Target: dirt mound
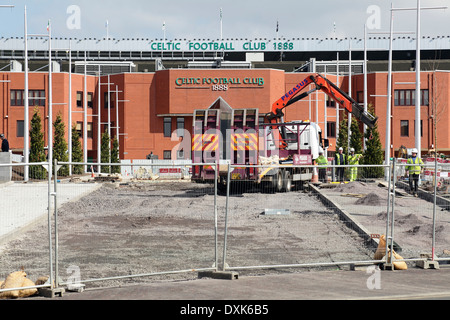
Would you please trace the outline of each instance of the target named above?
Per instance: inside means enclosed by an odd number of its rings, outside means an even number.
[[[362,198],[358,199],[355,203],[359,205],[380,205],[385,202],[375,193],[371,193]]]
[[[420,220],[418,216],[414,214],[400,215],[396,214],[395,222],[399,225],[418,225],[423,224],[423,221]]]
[[[419,236],[423,236],[422,235],[426,237],[431,238],[432,234],[432,230],[433,230],[431,225],[416,225],[406,232],[410,235]],[[445,234],[445,227],[442,225],[438,225],[440,226],[436,226],[435,235],[437,239],[439,239],[440,235]]]
[[[355,193],[359,192],[365,188],[366,186],[366,184],[362,182],[352,182],[350,183],[343,183],[336,186],[336,191],[344,193]]]
[[[395,224],[397,227],[408,228],[413,228],[414,226],[421,225],[425,224],[425,222],[419,218],[416,214],[405,214],[399,211],[395,211],[394,216],[394,220]],[[377,214],[377,219],[385,221],[387,219],[387,215],[386,211],[384,211]]]

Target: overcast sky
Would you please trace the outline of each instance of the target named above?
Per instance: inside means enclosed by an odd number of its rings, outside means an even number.
[[[46,34],[47,21],[51,19],[53,35],[57,37],[94,38],[106,37],[106,21],[109,21],[109,36],[119,38],[141,38],[160,39],[164,37],[163,25],[164,21],[166,39],[216,39],[220,37],[220,11],[222,7],[222,30],[224,38],[276,38],[277,21],[279,25],[279,36],[287,38],[310,37],[363,37],[364,23],[370,24],[373,32],[389,31],[391,0],[323,0],[319,1],[291,0],[193,0],[189,1],[185,0],[112,0],[108,1],[92,0],[30,0],[26,1],[0,0],[0,5],[14,5],[14,9],[4,8],[0,9],[0,37],[22,37],[24,9],[26,4],[28,15],[28,28],[30,34]],[[450,35],[450,9],[445,10],[422,10],[422,35]],[[395,31],[416,31],[416,11],[400,11],[395,13]],[[421,0],[422,7],[429,7],[450,5],[449,0]],[[398,0],[393,2],[396,8],[416,7],[416,0]]]

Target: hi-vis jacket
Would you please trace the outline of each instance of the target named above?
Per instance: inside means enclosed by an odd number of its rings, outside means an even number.
[[[347,158],[345,154],[340,155],[342,154],[337,153],[335,156],[335,164],[338,165],[347,165]],[[341,164],[341,155],[343,160]]]
[[[422,165],[424,164],[421,158],[417,157],[415,158],[409,158],[407,162],[407,164],[412,165],[412,166],[406,166],[405,168],[407,171],[408,169],[410,174],[414,174],[419,175],[421,171],[421,169],[420,165]],[[413,166],[414,164],[416,166]]]
[[[328,164],[328,162],[327,157],[326,159],[323,155],[321,156],[319,156],[315,161],[318,165],[320,170],[321,169],[325,169]]]

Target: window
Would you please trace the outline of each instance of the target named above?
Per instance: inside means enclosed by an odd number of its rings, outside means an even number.
[[[336,107],[336,103],[335,100],[334,100],[328,96],[326,96],[326,106],[329,107],[334,107],[332,108]]]
[[[164,137],[171,137],[172,131],[172,118],[164,118]]]
[[[40,90],[32,90],[34,91],[29,91],[29,105],[32,106],[45,106],[45,99],[46,101],[45,95],[45,91]]]
[[[91,92],[89,92],[87,96],[87,104],[88,108],[93,109],[93,93]]]
[[[88,138],[92,139],[93,137],[93,124],[92,122],[88,122],[87,127],[87,134]]]
[[[422,90],[422,105],[427,106],[429,105],[429,90]]]
[[[82,108],[83,106],[83,92],[79,92],[78,90],[77,95],[77,106],[78,108]]]
[[[43,90],[29,90],[29,106],[45,106],[45,91]],[[11,90],[10,95],[11,102],[11,106],[24,106],[25,104],[24,102],[25,94],[24,90]]]
[[[17,123],[17,128],[16,135],[19,139],[20,138],[24,137],[24,121],[22,120],[18,120]]]
[[[24,90],[11,90],[11,106],[24,106],[24,100],[23,98]]]
[[[183,118],[177,118],[177,133],[178,137],[184,137],[185,121],[185,119]]]
[[[79,137],[83,137],[83,122],[77,122],[76,125],[76,130],[78,133]]]
[[[409,137],[409,121],[407,120],[401,120],[400,123],[400,131],[401,137]]]
[[[394,105],[397,106],[415,106],[415,102],[416,90],[395,90],[394,93]],[[421,90],[421,105],[424,106],[428,106],[429,104],[429,90],[425,89],[426,90]]]
[[[170,150],[166,150],[163,152],[163,156],[164,160],[171,160],[171,156],[172,152]]]
[[[110,92],[110,107],[111,109],[115,107],[115,100],[114,93]],[[104,108],[107,109],[108,107],[108,92],[105,92],[104,95]]]
[[[327,135],[328,137],[332,137],[332,138],[336,137],[336,122],[327,122]]]
[[[43,90],[39,91],[40,95],[39,106],[45,106],[46,98],[45,92],[46,91]]]
[[[413,105],[411,99],[412,92],[410,90],[406,90],[408,91],[405,91],[405,105],[411,106]]]
[[[364,103],[364,91],[358,91],[357,94],[357,102],[360,103]]]

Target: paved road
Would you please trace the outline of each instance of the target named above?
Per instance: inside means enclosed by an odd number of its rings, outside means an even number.
[[[278,301],[301,300],[365,300],[392,299],[396,300],[429,299],[433,300],[440,299],[450,300],[450,265],[441,265],[439,269],[429,269],[411,268],[405,271],[374,271],[369,269],[352,271],[317,271],[278,275],[268,275],[257,277],[239,277],[234,280],[223,280],[206,278],[190,281],[166,282],[110,288],[86,290],[81,293],[65,292],[62,297],[56,297],[55,300],[143,300],[162,301],[166,300],[175,301]]]

